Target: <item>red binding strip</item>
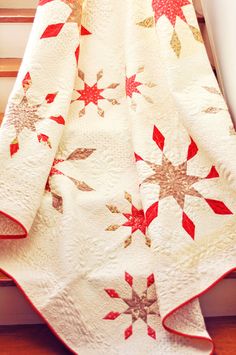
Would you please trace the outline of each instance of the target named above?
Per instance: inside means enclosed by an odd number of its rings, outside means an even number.
[[[212,348],[210,354],[211,355],[213,355],[215,350],[215,346],[213,341],[210,337],[208,338],[206,337],[193,335],[180,332],[174,329],[169,327],[165,324],[168,318],[169,317],[182,307],[189,303],[190,302],[206,293],[223,279],[231,273],[236,271],[236,267],[231,269],[225,273],[219,278],[204,290],[186,301],[181,304],[165,315],[162,321],[162,324],[165,329],[171,333],[185,337],[195,339],[203,340],[208,341],[212,344]]]
[[[202,340],[211,342],[212,348],[210,354],[210,355],[214,355],[215,348],[213,340],[210,338],[183,333],[176,330],[167,326],[165,323],[168,317],[172,315],[173,313],[193,300],[199,297],[207,292],[223,279],[231,273],[236,271],[236,267],[231,269],[225,273],[207,288],[198,294],[194,296],[177,307],[171,311],[163,318],[162,323],[163,327],[169,332],[178,335],[189,338]],[[0,270],[13,280],[17,287],[22,293],[26,300],[29,302],[33,309],[41,318],[47,325],[52,332],[61,342],[72,354],[79,355],[75,351],[71,349],[50,324],[44,316],[40,312],[32,302],[23,289],[15,279],[8,273],[3,269],[1,267]]]
[[[26,229],[23,224],[13,217],[2,211],[0,211],[0,214],[11,220],[11,221],[15,223],[19,226],[20,226],[24,233],[25,234],[10,235],[6,235],[0,234],[0,239],[22,239],[27,237],[28,233]]]
[[[1,271],[7,275],[7,276],[13,280],[17,287],[22,293],[26,300],[29,302],[33,309],[39,316],[49,328],[51,331],[59,340],[72,354],[78,355],[78,353],[77,353],[73,350],[69,346],[59,335],[56,331],[50,324],[48,321],[43,315],[36,307],[32,302],[19,283],[7,272],[4,269],[0,268],[0,272]]]

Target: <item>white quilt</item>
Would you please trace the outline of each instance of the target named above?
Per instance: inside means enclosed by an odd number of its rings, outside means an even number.
[[[81,355],[188,355],[213,353],[213,344],[205,328],[198,297],[236,267],[236,135],[228,110],[208,61],[191,0],[41,0],[20,71],[8,102],[6,113],[0,132],[0,239],[0,268],[14,279],[22,291],[51,328],[73,353]]]

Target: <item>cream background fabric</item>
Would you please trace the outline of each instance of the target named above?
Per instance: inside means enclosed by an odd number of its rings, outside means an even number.
[[[0,131],[0,201],[2,238],[23,237],[28,232],[27,238],[19,240],[0,240],[0,267],[16,280],[30,300],[58,335],[74,353],[82,355],[102,355],[108,352],[115,355],[172,354],[186,355],[211,353],[212,347],[209,336],[206,331],[197,296],[235,266],[236,156],[236,137],[226,105],[220,93],[199,34],[197,21],[192,4],[187,0],[170,2],[169,10],[181,9],[177,17],[160,16],[161,1],[143,1],[89,0],[83,3],[82,30],[78,29],[79,7],[71,18],[72,2],[60,0],[50,1],[42,0],[38,8],[35,22],[21,68],[13,91],[9,100],[5,118]],[[15,130],[19,122],[23,122],[23,129]],[[52,29],[45,31],[51,24],[58,24]],[[79,62],[77,67],[78,47],[80,43]]]

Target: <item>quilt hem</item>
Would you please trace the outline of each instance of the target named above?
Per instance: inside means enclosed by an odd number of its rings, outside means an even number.
[[[11,220],[13,223],[18,225],[22,230],[24,234],[16,234],[10,235],[0,234],[0,239],[22,239],[27,237],[28,235],[28,233],[25,227],[22,223],[12,216],[3,211],[0,211],[0,217],[1,215]]]
[[[189,299],[184,302],[177,307],[172,310],[163,318],[162,323],[163,327],[170,333],[192,339],[197,339],[211,342],[212,347],[211,351],[209,355],[213,355],[215,350],[215,346],[213,340],[210,338],[194,335],[189,334],[178,331],[176,329],[169,327],[166,323],[167,319],[182,307],[183,307],[190,302],[206,293],[211,289],[229,274],[236,271],[236,267],[229,270],[222,275],[208,287],[196,295]],[[0,270],[13,280],[19,290],[30,304],[33,309],[39,316],[49,328],[59,341],[73,354],[77,355],[80,353],[75,352],[60,336],[49,322],[34,304],[26,293],[23,288],[11,274],[7,272],[1,267]]]
[[[7,272],[2,268],[0,268],[0,272],[1,271],[7,275],[7,276],[13,280],[16,285],[16,286],[25,298],[29,303],[38,316],[41,318],[48,327],[53,334],[69,351],[71,351],[72,354],[77,355],[79,354],[77,353],[64,341],[53,327],[40,311],[34,304],[26,293],[24,289],[23,288],[11,274]]]
[[[167,319],[177,311],[195,299],[201,296],[206,293],[216,285],[229,274],[236,271],[236,267],[229,270],[222,275],[210,285],[205,289],[196,295],[187,300],[175,308],[165,315],[162,321],[162,324],[165,329],[170,333],[189,338],[194,339],[196,339],[208,341],[212,344],[212,348],[210,354],[208,355],[213,355],[215,351],[215,346],[213,341],[211,338],[183,333],[173,328],[169,327],[166,323]]]

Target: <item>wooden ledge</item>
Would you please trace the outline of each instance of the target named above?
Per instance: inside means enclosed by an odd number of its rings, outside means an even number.
[[[35,15],[36,10],[34,9],[22,9],[0,8],[0,23],[33,23]]]
[[[15,284],[13,280],[0,271],[0,287],[9,286],[15,286]],[[236,272],[232,272],[234,273],[229,274],[225,279],[236,279]]]
[[[229,316],[225,317],[215,317],[205,318],[206,327],[215,344],[215,350],[214,355],[230,355],[236,354],[236,316]]]
[[[21,63],[22,59],[20,58],[0,58],[0,77],[16,77],[18,73]]]
[[[54,336],[46,325],[14,325],[10,326],[0,326],[0,334],[1,354],[22,355],[30,354],[31,355],[56,355],[54,354],[63,355],[69,355],[72,353],[65,348],[61,342]]]
[[[46,355],[68,355],[72,353],[64,347],[58,339],[54,336],[46,325],[17,325],[15,326],[0,326],[0,332],[1,354],[22,355],[28,354],[33,355],[45,354]],[[236,354],[236,317],[213,317],[205,319],[207,329],[212,337],[216,347],[214,354],[222,355],[225,354]]]
[[[15,286],[15,284],[13,280],[11,279],[6,275],[0,271],[0,287],[4,287]]]

